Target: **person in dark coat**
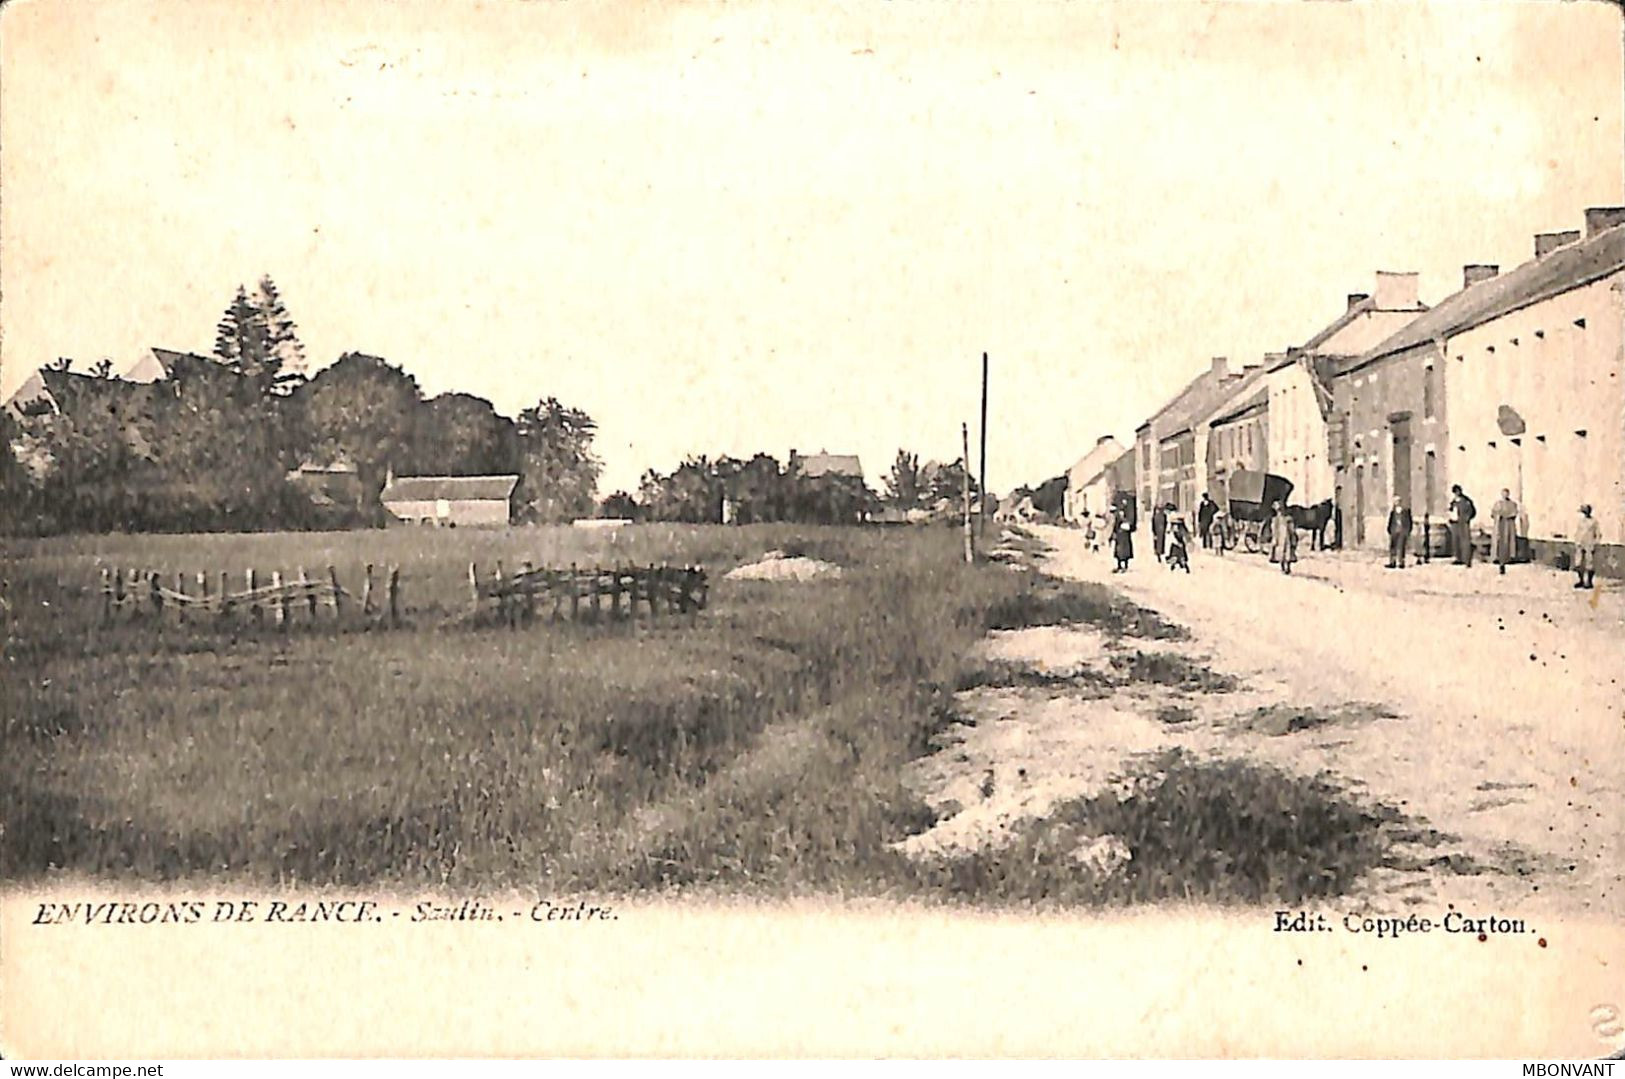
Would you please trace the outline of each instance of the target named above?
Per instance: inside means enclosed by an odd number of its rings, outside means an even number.
[[[1171,521],[1168,537],[1167,563],[1170,570],[1184,569],[1188,574],[1190,570],[1188,554],[1188,546],[1189,530],[1185,518],[1181,515],[1176,514]]]
[[[1476,511],[1473,501],[1463,491],[1458,483],[1452,486],[1452,498],[1449,505],[1451,537],[1455,564],[1471,567],[1473,554],[1471,523]]]
[[[1212,545],[1211,531],[1213,522],[1218,508],[1208,492],[1203,492],[1197,514],[1197,523],[1202,549],[1211,549]]]
[[[1111,523],[1113,553],[1116,564],[1112,572],[1126,572],[1133,555],[1133,523],[1129,514],[1121,507],[1114,511]]]
[[[1404,505],[1401,499],[1396,497],[1387,520],[1387,531],[1389,543],[1387,568],[1404,568],[1409,539],[1413,524],[1413,518],[1410,509]]]
[[[1154,554],[1158,561],[1162,561],[1168,522],[1167,509],[1164,504],[1157,504],[1153,511],[1151,519],[1151,527],[1153,538],[1153,548]]]

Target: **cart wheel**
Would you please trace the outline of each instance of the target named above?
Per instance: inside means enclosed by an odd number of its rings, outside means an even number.
[[[1258,544],[1261,549],[1267,549],[1271,546],[1273,539],[1273,521],[1265,521],[1258,531]]]

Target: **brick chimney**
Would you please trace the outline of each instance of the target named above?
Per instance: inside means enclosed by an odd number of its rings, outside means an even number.
[[[1535,258],[1540,258],[1560,247],[1579,241],[1581,237],[1581,233],[1578,229],[1537,234],[1534,237]]]
[[[1112,440],[1114,436],[1110,434],[1108,434],[1097,437],[1097,446]]]
[[[1498,266],[1493,264],[1468,264],[1463,266],[1463,289],[1498,276]]]
[[[1625,223],[1625,207],[1595,207],[1585,210],[1585,232],[1588,239],[1603,231]]]
[[[1369,294],[1361,293],[1351,293],[1347,295],[1347,310],[1352,310],[1360,304],[1370,298]]]
[[[1213,357],[1211,363],[1211,374],[1217,380],[1228,377],[1228,362],[1226,357],[1221,356],[1217,357]]]
[[[1399,272],[1377,271],[1374,295],[1376,309],[1384,311],[1409,310],[1418,307],[1418,272]]]

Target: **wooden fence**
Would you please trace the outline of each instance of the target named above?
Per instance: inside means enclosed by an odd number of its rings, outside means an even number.
[[[400,567],[392,566],[378,574],[370,563],[365,569],[359,601],[353,592],[343,587],[333,566],[313,577],[301,566],[297,578],[273,571],[265,582],[252,567],[236,577],[242,587],[234,591],[230,572],[165,575],[137,569],[103,568],[101,572],[101,610],[103,623],[113,623],[122,615],[160,621],[169,613],[180,623],[241,618],[286,629],[296,621],[308,623],[384,619],[391,625],[399,624],[401,617]]]
[[[511,574],[499,562],[484,576],[476,563],[469,564],[468,577],[473,612],[477,615],[494,615],[498,621],[513,626],[543,617],[551,621],[609,621],[636,620],[644,607],[651,622],[662,614],[690,616],[707,607],[710,586],[704,569],[691,566],[654,565],[555,569],[534,567],[528,561]]]

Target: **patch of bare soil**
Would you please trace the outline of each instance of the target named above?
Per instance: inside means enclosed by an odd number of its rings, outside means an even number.
[[[759,560],[736,567],[724,576],[728,580],[779,581],[806,582],[840,577],[843,573],[840,567],[827,561],[800,555],[790,555],[780,551],[769,551]]]

